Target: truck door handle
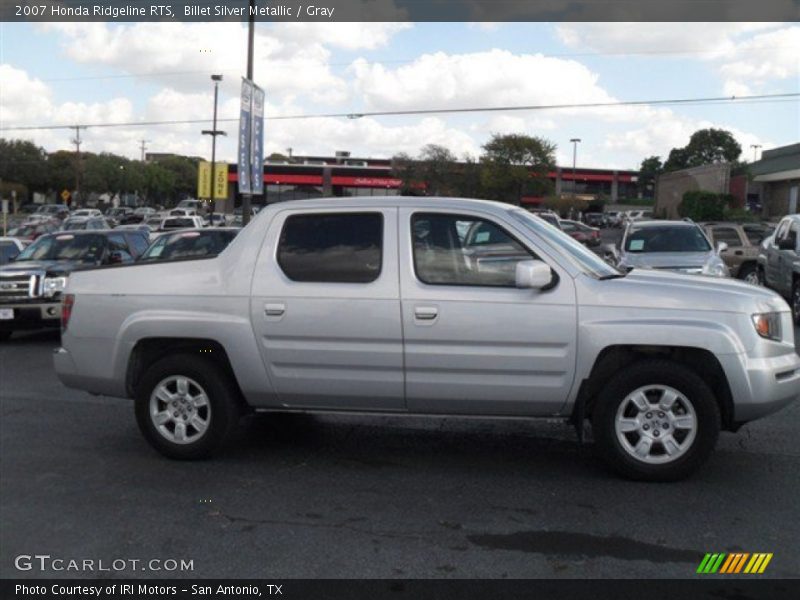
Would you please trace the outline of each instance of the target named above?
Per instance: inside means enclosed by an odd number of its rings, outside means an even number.
[[[737,256],[741,256],[743,253],[743,251],[739,250],[738,250],[733,253]]]
[[[414,310],[415,318],[422,320],[431,320],[435,319],[438,315],[438,308],[431,306],[417,306]]]
[[[264,306],[264,311],[267,316],[280,316],[284,314],[286,308],[284,303],[266,303]]]

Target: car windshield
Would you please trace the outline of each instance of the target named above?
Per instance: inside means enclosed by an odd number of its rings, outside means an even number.
[[[106,238],[100,235],[87,235],[59,234],[43,236],[20,253],[16,260],[20,261],[33,260],[64,260],[99,261],[106,246]]]
[[[189,218],[170,218],[163,221],[162,228],[166,229],[175,228],[190,228],[196,226],[193,220]]]
[[[632,227],[626,236],[624,248],[625,252],[642,253],[679,252],[707,252],[711,250],[711,246],[700,228],[692,225],[652,225],[644,227]]]
[[[207,256],[214,256],[222,252],[236,235],[236,231],[215,230],[207,232],[200,232],[194,231],[170,234],[162,236],[152,243],[139,260],[164,260],[188,258],[197,258]]]
[[[86,229],[88,221],[77,220],[79,221],[66,221],[63,225],[63,230],[81,230]]]
[[[607,278],[623,276],[620,272],[566,233],[523,210],[511,210],[511,214],[530,230],[560,251],[585,273],[596,278]]]
[[[18,255],[19,251],[17,245],[9,240],[0,241],[0,264],[10,261],[13,258]]]

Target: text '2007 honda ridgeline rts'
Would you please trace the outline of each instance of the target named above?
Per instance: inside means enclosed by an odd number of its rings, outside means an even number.
[[[63,347],[55,352],[56,371],[64,384],[98,394],[134,398],[137,421],[145,437],[158,450],[174,459],[207,457],[229,437],[243,411],[332,411],[406,414],[568,418],[580,427],[590,419],[597,450],[613,469],[633,479],[668,480],[686,476],[711,454],[720,430],[731,430],[783,407],[800,396],[800,357],[796,353],[789,305],[772,291],[742,282],[639,269],[622,274],[562,232],[520,208],[470,199],[396,198],[341,198],[280,203],[264,209],[217,258],[194,261],[163,262],[73,273],[63,297]]]

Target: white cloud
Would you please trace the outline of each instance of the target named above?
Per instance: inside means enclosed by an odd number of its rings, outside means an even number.
[[[351,69],[355,77],[354,86],[369,107],[384,109],[439,108],[455,108],[477,106],[529,105],[586,102],[606,102],[614,100],[597,82],[598,76],[576,61],[545,57],[541,55],[517,55],[504,50],[494,49],[486,52],[452,55],[441,52],[422,55],[412,63],[393,69],[361,59],[354,61]]]

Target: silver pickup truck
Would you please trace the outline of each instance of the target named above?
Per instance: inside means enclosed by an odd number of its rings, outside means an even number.
[[[736,430],[744,423],[776,411],[800,396],[800,357],[795,352],[792,318],[787,303],[774,292],[741,282],[638,269],[622,274],[559,230],[520,208],[472,199],[395,198],[327,199],[271,204],[216,258],[187,262],[164,262],[74,273],[64,294],[62,347],[53,356],[62,383],[97,394],[133,398],[138,425],[148,441],[166,456],[182,459],[208,457],[227,440],[245,411],[329,411],[395,414],[562,418],[572,421],[582,438],[584,420],[590,420],[596,448],[609,465],[627,478],[671,481],[686,476],[710,455],[721,430]]]

